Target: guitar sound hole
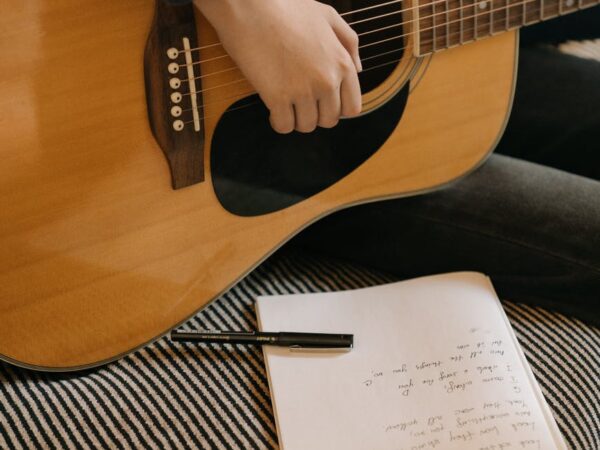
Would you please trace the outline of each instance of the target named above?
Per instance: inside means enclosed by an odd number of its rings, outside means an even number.
[[[241,216],[255,216],[271,213],[291,206],[318,193],[339,181],[361,165],[381,147],[393,131],[400,120],[408,97],[409,83],[378,109],[356,118],[343,120],[333,129],[318,128],[314,132],[306,134],[295,132],[285,135],[278,134],[272,130],[268,118],[268,109],[254,95],[233,104],[220,120],[214,132],[211,148],[211,168],[213,188],[220,203],[228,212]]]
[[[333,0],[327,2],[337,10],[356,32],[359,36],[360,55],[363,62],[363,71],[359,76],[362,92],[366,93],[374,89],[390,76],[404,53],[405,38],[403,30],[409,27],[402,27],[403,17],[402,11],[406,6],[404,1],[399,1],[363,11],[359,11],[373,6],[377,3],[372,0]]]
[[[317,128],[313,133],[304,134],[295,132],[285,135],[276,134],[269,125],[268,111],[256,95],[234,103],[221,118],[214,132],[211,147],[211,173],[215,194],[222,206],[231,213],[241,216],[253,216],[271,213],[286,208],[312,196],[333,185],[361,165],[379,149],[391,134],[400,120],[407,100],[409,83],[377,109],[354,119],[345,119],[332,129]],[[402,36],[402,23],[402,1],[360,12],[355,11],[375,5],[374,0],[341,0],[328,2],[345,17],[359,35],[364,70],[360,75],[362,93],[373,90],[388,78],[397,65],[403,53],[404,40]]]

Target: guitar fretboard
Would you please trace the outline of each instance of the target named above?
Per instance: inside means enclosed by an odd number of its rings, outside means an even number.
[[[600,0],[413,0],[417,3],[412,13],[417,16],[414,22],[418,28],[415,32],[415,53],[420,56],[466,43],[509,30],[518,28],[553,18],[589,7],[600,4]]]

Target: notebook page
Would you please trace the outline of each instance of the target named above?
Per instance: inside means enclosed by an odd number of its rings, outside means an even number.
[[[261,297],[256,301],[260,328],[266,331],[289,331],[354,333],[355,347],[350,353],[296,353],[284,348],[265,346],[264,351],[280,443],[285,450],[326,449],[355,449],[359,450],[468,449],[494,450],[505,449],[565,449],[565,444],[510,328],[505,315],[487,277],[474,273],[457,273],[423,278],[360,290],[330,293]]]

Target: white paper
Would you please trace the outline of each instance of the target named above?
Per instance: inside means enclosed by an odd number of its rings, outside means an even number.
[[[285,450],[327,449],[364,450],[476,449],[481,450],[520,449],[562,449],[566,447],[487,276],[475,273],[456,273],[423,278],[359,290],[331,293],[260,297],[257,304],[260,327],[265,331],[329,332],[354,334],[354,349],[348,353],[291,352],[286,348],[263,346],[280,442]]]

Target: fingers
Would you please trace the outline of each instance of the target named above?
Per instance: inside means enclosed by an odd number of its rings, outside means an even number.
[[[295,129],[300,132],[307,133],[314,131],[318,124],[319,114],[317,104],[314,99],[310,98],[298,100],[294,105],[295,115]]]
[[[362,107],[362,102],[359,79],[357,73],[349,73],[342,82],[340,90],[341,104],[341,115],[344,117],[354,117],[361,113]]]
[[[270,120],[272,128],[278,133],[287,134],[294,130],[304,133],[313,132],[317,126],[325,128],[332,128],[338,124],[340,117],[354,117],[361,113],[362,103],[359,80],[357,75],[353,70],[349,72],[338,89],[332,89],[323,93],[316,101],[314,97],[308,96],[290,103],[279,103],[270,107]]]
[[[331,23],[333,30],[337,37],[352,59],[357,72],[362,71],[362,63],[359,54],[359,38],[357,34],[339,14],[335,10],[331,17]]]
[[[272,102],[265,102],[271,111],[270,121],[275,131],[281,133],[288,133],[294,130],[305,133],[311,133],[317,126],[328,128],[336,126],[341,117],[354,117],[361,113],[362,103],[358,73],[362,68],[359,53],[359,40],[357,34],[332,7],[321,4],[325,8],[323,37],[320,42],[324,42],[313,51],[300,65],[302,69],[291,76],[280,78],[289,82],[283,94],[280,89],[278,94],[266,95]],[[302,56],[302,51],[298,49],[298,55]]]
[[[332,128],[338,124],[341,112],[341,99],[339,90],[330,91],[330,92],[318,100],[318,126],[325,128]]]
[[[332,27],[341,44],[348,53],[354,64],[356,71],[350,70],[346,67],[340,89],[341,105],[341,115],[345,117],[353,117],[359,114],[362,108],[360,85],[357,73],[362,71],[362,65],[359,54],[359,40],[358,35],[354,31],[336,11],[332,16]]]
[[[293,104],[285,103],[275,105],[270,107],[270,124],[277,133],[286,134],[294,130],[304,133],[313,132],[317,126],[325,128],[331,128],[337,125],[341,116],[346,117],[354,117],[361,113],[362,104],[359,81],[356,73],[351,71],[344,79],[339,89],[334,89],[325,93],[316,101],[311,97],[295,101]]]
[[[295,116],[292,104],[286,103],[282,103],[270,107],[270,122],[272,127],[277,133],[286,134],[292,132],[295,127]]]

